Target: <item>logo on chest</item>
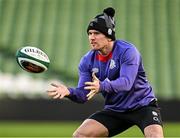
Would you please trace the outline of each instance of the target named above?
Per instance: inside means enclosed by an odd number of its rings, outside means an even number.
[[[109,65],[109,69],[114,69],[116,66],[116,64],[114,60],[112,58]],[[92,72],[98,73],[99,72],[99,68],[95,67],[93,69],[92,67]]]
[[[110,69],[114,69],[116,66],[116,64],[114,60],[112,59],[111,59],[109,67]]]

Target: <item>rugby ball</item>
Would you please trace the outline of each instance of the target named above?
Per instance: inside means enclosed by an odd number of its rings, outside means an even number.
[[[16,60],[19,65],[23,70],[33,73],[40,73],[48,70],[50,62],[49,58],[46,53],[39,49],[40,48],[30,46],[27,46],[23,47],[17,50],[16,55]]]

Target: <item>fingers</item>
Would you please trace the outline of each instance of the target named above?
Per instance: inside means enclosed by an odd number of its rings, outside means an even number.
[[[84,89],[88,90],[92,90],[96,88],[93,86],[85,86]]]
[[[93,93],[86,99],[89,100],[93,97],[94,97],[95,93]]]
[[[57,98],[62,99],[66,96],[63,94],[57,93],[57,95],[52,98],[55,99],[59,99]]]
[[[59,99],[62,99],[66,96],[62,94],[63,95],[60,95]]]
[[[95,89],[95,85],[94,82],[85,82],[85,85],[88,85],[84,87],[84,89],[89,90]]]
[[[92,73],[93,81],[97,81],[100,80],[96,77],[95,72]]]
[[[48,96],[52,97],[54,99],[59,99],[57,98],[61,99],[65,98],[64,97],[69,95],[70,93],[66,86],[58,83],[51,83],[51,85],[52,87],[48,89],[50,90],[47,90],[48,94]]]
[[[87,99],[89,100],[96,94],[96,90],[94,86],[90,85],[92,82],[87,82],[84,84],[89,85],[91,86],[85,86],[84,89],[89,90],[91,91],[87,94]]]
[[[64,98],[65,95],[56,91],[54,92],[49,92],[48,90],[48,95],[54,99],[59,99],[57,98],[61,99]]]
[[[91,82],[85,82],[85,85],[93,85],[95,83]]]
[[[57,91],[49,91],[48,89],[48,95],[51,97],[53,97],[53,99],[57,99],[60,95]]]
[[[88,97],[94,93],[95,93],[95,90],[91,90],[87,95],[87,97]]]
[[[90,100],[96,93],[96,91],[95,90],[91,90],[89,94],[87,94],[87,99]]]
[[[63,95],[59,92],[58,88],[59,90],[60,87],[61,86],[54,83],[51,83],[51,86],[53,86],[51,89],[47,90],[48,94],[48,96],[53,97],[51,98],[56,99],[62,97],[62,98],[65,96],[61,96]]]
[[[61,96],[60,93],[56,92],[56,95],[52,97],[54,98],[52,99],[56,99],[60,97]]]
[[[58,87],[58,85],[54,83],[51,83],[52,86],[57,87]]]
[[[51,92],[53,91],[48,91],[48,95],[50,96],[54,96],[58,93],[55,91]]]
[[[90,90],[89,94],[87,94],[87,99],[89,100],[93,97],[94,97],[95,94],[98,93],[99,89],[99,80],[96,76],[94,71],[92,74],[92,82],[85,82],[86,87],[85,85],[84,89],[89,90]]]
[[[54,90],[47,90],[48,93],[56,92],[56,90],[52,89]]]

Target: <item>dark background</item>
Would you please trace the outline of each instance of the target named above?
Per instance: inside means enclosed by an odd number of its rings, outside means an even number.
[[[54,120],[58,120],[62,121],[63,120],[70,121],[79,120],[83,120],[88,117],[88,116],[94,112],[103,108],[103,101],[99,101],[95,100],[89,101],[87,103],[83,104],[78,104],[68,100],[46,100],[38,99],[34,100],[24,99],[20,100],[4,99],[5,100],[0,100],[0,120],[49,120],[53,121]],[[167,122],[169,121],[173,122],[178,121],[180,121],[180,112],[179,108],[180,102],[175,100],[171,101],[161,101],[163,100],[159,101],[159,105],[161,109],[162,117],[163,121]]]

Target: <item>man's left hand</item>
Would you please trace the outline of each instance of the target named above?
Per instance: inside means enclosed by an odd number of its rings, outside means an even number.
[[[89,90],[90,90],[89,94],[87,94],[87,99],[90,100],[93,96],[99,92],[100,86],[100,82],[98,78],[96,76],[94,72],[92,74],[92,82],[85,82],[86,87],[85,85],[84,89]]]

